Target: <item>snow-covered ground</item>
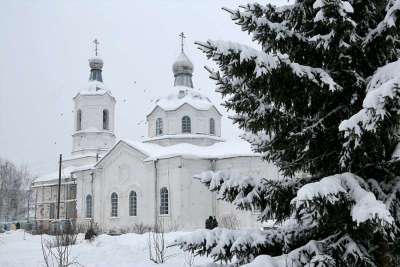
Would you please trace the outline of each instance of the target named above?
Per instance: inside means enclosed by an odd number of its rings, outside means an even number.
[[[168,254],[172,256],[163,264],[156,264],[149,260],[148,243],[148,234],[139,235],[130,233],[118,236],[100,235],[93,242],[83,241],[83,235],[78,236],[77,244],[72,247],[72,259],[76,259],[80,264],[86,267],[113,267],[111,266],[122,267],[127,266],[131,267],[135,266],[144,267],[154,266],[163,267],[181,267],[188,266],[187,261],[188,255],[177,247],[168,248]],[[31,267],[44,266],[41,245],[41,237],[37,235],[24,234],[23,230],[11,231],[0,234],[0,266],[5,267]],[[180,232],[166,233],[167,244],[171,242],[176,238],[188,233]],[[211,259],[196,257],[193,265],[212,263]],[[46,235],[45,238],[50,238]]]

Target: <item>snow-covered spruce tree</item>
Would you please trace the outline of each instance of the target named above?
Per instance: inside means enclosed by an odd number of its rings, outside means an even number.
[[[235,112],[234,122],[245,131],[244,138],[250,142],[254,150],[263,154],[265,160],[277,165],[286,178],[278,180],[267,177],[245,177],[229,172],[205,172],[196,176],[212,191],[216,191],[219,198],[233,203],[240,209],[261,208],[260,221],[275,220],[277,227],[269,230],[230,230],[218,228],[211,230],[200,230],[178,240],[182,248],[203,255],[209,255],[216,260],[231,261],[239,265],[260,266],[394,266],[398,252],[400,217],[400,149],[395,149],[399,142],[400,122],[400,0],[297,0],[293,5],[278,7],[267,4],[250,4],[228,11],[234,21],[260,45],[260,50],[235,43],[211,40],[198,44],[201,50],[219,66],[219,70],[211,74],[225,100],[224,107]]]

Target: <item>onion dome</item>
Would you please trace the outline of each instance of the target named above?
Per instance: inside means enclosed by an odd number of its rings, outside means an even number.
[[[102,69],[104,64],[102,59],[98,57],[94,57],[94,58],[89,59],[89,65],[91,70],[90,73],[89,81],[96,81],[103,82],[102,75]]]
[[[183,51],[182,51],[178,57],[175,61],[172,68],[173,69],[174,77],[175,77],[174,86],[183,86],[193,88],[192,76],[194,68],[192,63],[190,60]]]

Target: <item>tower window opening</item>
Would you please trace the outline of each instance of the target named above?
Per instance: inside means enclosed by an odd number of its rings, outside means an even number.
[[[189,116],[184,116],[182,119],[182,133],[191,133],[191,120]]]
[[[157,118],[156,123],[156,135],[162,135],[163,133],[163,120],[161,118]]]
[[[103,129],[105,130],[109,130],[109,111],[105,109],[103,111]]]
[[[77,111],[76,120],[76,130],[78,131],[82,130],[82,112],[80,109]]]
[[[209,129],[210,135],[215,135],[215,121],[212,117],[209,122]]]

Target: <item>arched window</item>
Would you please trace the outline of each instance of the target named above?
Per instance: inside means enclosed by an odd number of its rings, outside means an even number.
[[[103,111],[103,129],[105,130],[109,130],[109,111],[105,109]]]
[[[209,122],[209,127],[210,133],[211,135],[215,135],[215,121],[212,117]]]
[[[137,195],[135,191],[131,191],[129,195],[129,216],[137,216]]]
[[[182,119],[182,133],[191,133],[191,121],[190,117],[186,116],[185,115]]]
[[[157,118],[156,121],[156,135],[162,135],[163,133],[163,120],[161,118]]]
[[[92,218],[92,197],[90,194],[86,196],[86,217],[88,218]]]
[[[168,200],[168,189],[166,187],[162,187],[160,191],[160,215],[167,215],[169,212],[168,207],[169,209]]]
[[[118,197],[117,193],[113,192],[111,195],[111,217],[117,217],[118,215]]]
[[[76,130],[78,131],[82,130],[82,112],[80,109],[77,111],[76,120]]]

